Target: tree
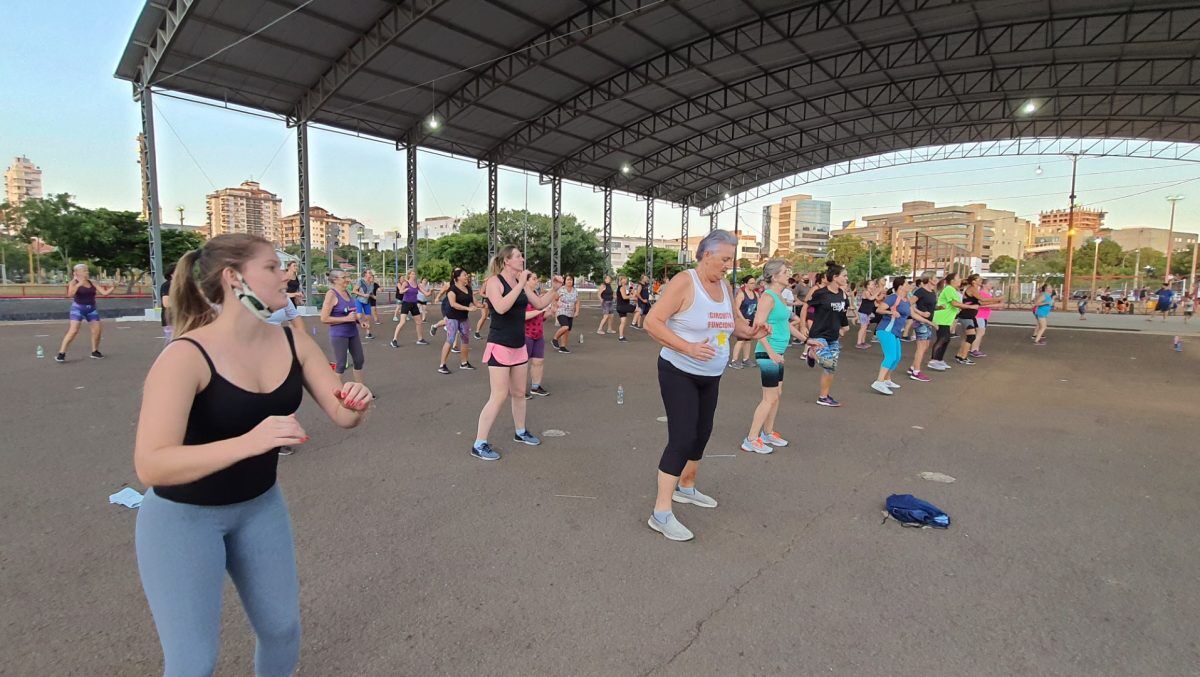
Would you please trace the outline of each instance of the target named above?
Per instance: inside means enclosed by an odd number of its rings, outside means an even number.
[[[846,265],[851,282],[864,282],[870,277],[877,278],[897,274],[900,270],[892,263],[892,253],[890,245],[886,245],[879,247],[869,247],[860,253]]]
[[[1112,269],[1118,266],[1122,257],[1122,249],[1117,243],[1111,240],[1103,240],[1099,246],[1099,269],[1102,273],[1106,269]],[[1096,244],[1093,240],[1076,249],[1073,261],[1073,273],[1091,273],[1096,254]]]
[[[830,238],[827,245],[828,259],[842,265],[846,265],[865,251],[863,240],[855,235],[842,234]]]
[[[204,238],[198,233],[190,231],[170,229],[161,231],[161,244],[164,273],[169,270],[173,270],[179,259],[189,251],[199,248],[204,244]]]
[[[529,212],[525,210],[500,210],[498,214],[497,229],[500,246],[511,244],[521,247],[528,238],[528,251],[524,252],[526,259],[526,267],[544,277],[550,273],[550,242],[551,220],[549,215]],[[563,214],[560,223],[561,271],[584,277],[593,277],[604,274],[604,256],[595,230],[586,228],[573,214]],[[488,230],[488,214],[470,214],[460,225],[460,234],[482,234],[486,240]]]
[[[997,273],[1010,274],[1016,271],[1017,263],[1016,259],[1007,255],[1000,255],[991,261],[989,268],[991,272]]]
[[[628,258],[617,274],[629,277],[632,280],[639,280],[645,272],[646,264],[646,249],[644,245],[636,249]],[[677,265],[678,258],[678,251],[673,249],[654,247],[653,279],[661,279],[666,276],[668,267]]]
[[[472,273],[484,273],[488,264],[488,246],[486,234],[472,233],[460,233],[450,235],[430,242],[429,254],[431,258],[444,260],[451,263],[452,267],[458,267]]]
[[[433,282],[444,282],[449,280],[452,272],[452,267],[450,263],[443,259],[427,259],[423,261],[418,259],[417,272],[419,279],[428,279]]]

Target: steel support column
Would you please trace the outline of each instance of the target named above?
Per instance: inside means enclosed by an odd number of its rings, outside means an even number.
[[[406,191],[407,213],[406,260],[406,270],[415,270],[417,266],[417,183],[417,156],[418,150],[416,145],[411,142],[405,146],[406,158]]]
[[[653,272],[654,246],[653,248],[654,228],[654,201],[652,198],[647,200],[646,222],[645,267],[645,274],[649,276],[653,282],[654,277]]]
[[[150,269],[154,302],[155,307],[161,307],[160,287],[164,279],[161,245],[161,216],[158,189],[152,92],[150,87],[145,87],[140,94],[141,119],[144,138],[143,149],[143,175],[145,183],[144,189],[147,201]]]
[[[300,265],[301,287],[304,291],[305,305],[312,305],[315,295],[315,286],[311,274],[311,265],[309,253],[312,248],[310,211],[309,166],[307,134],[307,122],[299,122],[296,127],[297,133],[299,209],[301,232]],[[328,242],[323,242],[322,246],[330,251],[332,261],[332,251]]]
[[[603,191],[603,247],[606,273],[614,272],[612,269],[611,257],[612,251],[612,189],[605,187]]]
[[[550,253],[550,269],[551,277],[561,274],[561,190],[562,186],[560,177],[556,176],[551,178],[552,196],[552,215]]]
[[[498,164],[490,161],[487,165],[488,191],[488,263],[494,258],[499,247],[498,242]]]
[[[718,214],[715,210],[709,213],[709,232],[716,230],[718,225]]]
[[[680,250],[686,252],[690,249],[688,242],[689,236],[689,215],[690,209],[687,205],[683,205],[681,215],[681,229]]]

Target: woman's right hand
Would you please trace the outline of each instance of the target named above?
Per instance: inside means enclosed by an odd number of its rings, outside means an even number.
[[[715,349],[706,342],[689,343],[685,354],[699,361],[707,361],[712,359],[716,354]]]
[[[286,416],[269,416],[243,436],[254,456],[280,446],[292,446],[306,442],[310,439],[294,414]]]

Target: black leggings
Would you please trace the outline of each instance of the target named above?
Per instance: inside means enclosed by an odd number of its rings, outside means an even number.
[[[932,351],[932,358],[939,361],[943,360],[945,354],[951,339],[951,327],[948,325],[937,325],[936,336]]]
[[[659,470],[672,476],[679,477],[688,461],[699,461],[713,429],[713,419],[718,399],[720,376],[707,376],[695,375],[681,370],[660,356],[658,363],[660,390],[667,416],[668,440],[660,461]]]
[[[340,374],[344,373],[346,366],[347,351],[353,360],[353,369],[362,370],[366,362],[360,337],[357,333],[349,337],[331,336],[330,339],[333,352],[333,358],[336,372]]]

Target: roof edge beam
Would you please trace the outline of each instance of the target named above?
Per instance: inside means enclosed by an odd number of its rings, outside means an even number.
[[[297,102],[292,117],[299,121],[308,121],[351,79],[397,39],[448,0],[406,0],[390,10],[368,31],[344,52],[329,69]]]
[[[163,7],[164,16],[146,48],[136,80],[135,87],[140,88],[158,84],[155,80],[159,73],[164,57],[185,24],[190,13],[196,4],[196,0],[175,0],[167,6]]]

